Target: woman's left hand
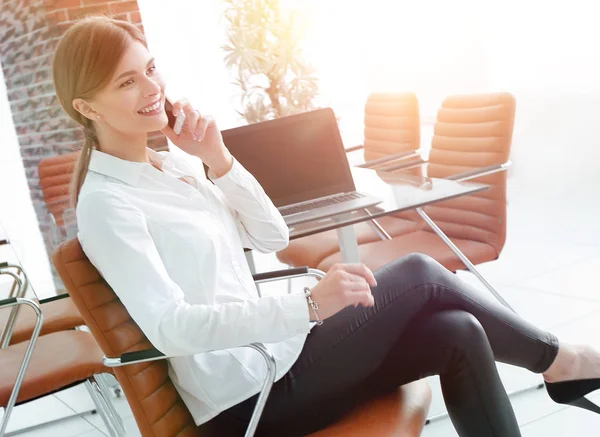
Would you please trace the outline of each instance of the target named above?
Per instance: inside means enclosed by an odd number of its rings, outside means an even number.
[[[183,99],[173,103],[173,114],[177,114],[182,110],[186,117],[180,135],[175,134],[170,126],[167,125],[160,131],[168,137],[170,141],[182,150],[191,155],[196,156],[202,160],[213,172],[218,177],[228,172],[233,163],[233,159],[223,142],[221,133],[212,117],[204,115],[201,115],[199,111],[194,109],[186,99]]]

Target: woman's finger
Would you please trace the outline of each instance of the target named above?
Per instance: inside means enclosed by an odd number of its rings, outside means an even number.
[[[357,275],[349,274],[348,279],[347,286],[350,290],[355,291],[360,291],[365,290],[369,292],[370,292],[370,287],[367,281],[362,277]]]
[[[363,291],[359,291],[355,292],[349,292],[346,294],[346,298],[348,301],[348,305],[355,305],[353,306],[361,305],[364,307],[370,307],[374,306],[374,299],[373,295],[369,292]]]
[[[193,111],[186,113],[186,118],[184,124],[186,130],[191,134],[193,139],[196,140],[197,138],[195,133],[199,122],[201,117],[199,112],[197,110],[193,110]]]
[[[359,263],[357,264],[343,264],[342,267],[346,272],[363,277],[372,287],[378,285],[372,272],[365,264]]]
[[[204,115],[206,116],[201,116],[198,122],[198,124],[195,131],[195,137],[196,135],[198,141],[202,141],[206,135],[206,131],[211,121],[211,117]]]
[[[182,99],[173,103],[173,114],[176,115],[180,112],[186,113],[186,117],[188,113],[193,111],[194,109],[190,103],[187,99]]]

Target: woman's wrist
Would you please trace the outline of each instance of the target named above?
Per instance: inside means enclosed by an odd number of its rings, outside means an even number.
[[[213,162],[205,162],[209,169],[215,176],[216,178],[220,178],[229,172],[233,165],[233,156],[227,151],[225,151],[222,156]]]

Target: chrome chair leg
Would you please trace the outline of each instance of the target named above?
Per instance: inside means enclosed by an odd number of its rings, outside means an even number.
[[[114,417],[108,405],[108,401],[104,396],[95,378],[91,377],[86,382],[86,387],[96,407],[98,413],[102,419],[111,437],[126,437],[124,428],[121,424],[120,420]]]
[[[276,363],[272,354],[268,351],[264,345],[258,343],[254,343],[247,346],[261,353],[267,364],[267,377],[264,382],[258,398],[246,432],[244,437],[253,437],[256,431],[260,418],[265,406],[272,387],[275,381],[276,373]]]
[[[8,318],[0,334],[0,349],[4,349],[9,345],[15,323],[20,309],[20,305],[15,305],[11,310]],[[0,275],[7,275],[12,277],[14,281],[9,297],[12,298],[24,298],[25,292],[24,283],[21,279],[18,273],[15,273],[5,268],[21,268],[18,266],[6,264],[6,267],[0,270]]]
[[[516,313],[516,312],[510,305],[477,270],[473,264],[470,261],[446,235],[428,215],[420,208],[416,208],[417,213],[438,236],[455,254],[463,263],[471,273],[475,275],[480,281],[492,294],[495,298],[512,311]]]
[[[112,415],[118,420],[124,431],[124,426],[122,418],[118,413],[111,398],[111,390],[107,381],[108,375],[106,374],[97,374],[95,378],[101,393],[104,399],[106,399],[107,406]]]
[[[40,332],[42,326],[43,318],[41,310],[37,304],[29,299],[15,298],[10,298],[2,301],[0,306],[13,306],[25,304],[30,306],[36,312],[37,320],[31,338],[25,352],[21,366],[18,371],[14,386],[6,406],[4,416],[0,425],[0,437],[4,436],[9,419],[16,402],[20,388],[22,383]]]

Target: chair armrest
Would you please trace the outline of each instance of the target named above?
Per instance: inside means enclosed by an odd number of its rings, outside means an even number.
[[[413,150],[415,151],[410,151],[393,154],[357,165],[357,167],[366,168],[370,168],[381,165],[386,164],[391,164],[392,162],[404,160],[413,158],[420,157],[420,150]]]
[[[10,337],[12,333],[12,329],[17,317],[18,311],[20,305],[27,305],[33,308],[37,319],[30,341],[35,341],[39,335],[43,321],[43,315],[39,306],[34,300],[26,298],[14,297],[11,297],[0,300],[0,308],[13,306],[14,307],[11,311],[9,316],[0,334],[0,349],[6,348],[10,342]]]
[[[23,287],[23,283],[21,279],[17,274],[13,272],[8,270],[3,270],[0,266],[0,275],[6,275],[11,276],[14,280],[13,285],[9,294],[9,297],[23,297],[24,292],[25,288]],[[15,295],[15,288],[18,291]]]
[[[244,437],[252,437],[254,434],[267,401],[268,396],[274,383],[276,375],[276,363],[272,354],[260,343],[252,343],[252,344],[241,346],[254,349],[261,354],[267,365],[267,374],[258,398],[256,404],[254,411]],[[132,364],[160,360],[170,358],[154,348],[144,350],[125,353],[117,358],[103,357],[103,364],[107,367],[119,367]],[[302,267],[252,275],[256,283],[262,282],[273,281],[295,277],[306,276],[314,276],[318,278],[324,277],[325,273],[319,270],[306,267]]]
[[[274,357],[262,343],[253,343],[252,344],[241,346],[254,349],[259,352],[266,362],[267,368],[267,375],[262,387],[252,416],[244,437],[252,437],[254,434],[267,401],[268,396],[275,381],[276,373],[276,363]],[[118,367],[130,364],[152,361],[169,358],[154,348],[141,351],[132,352],[123,354],[120,358],[110,358],[104,357],[103,362],[108,367]]]
[[[399,170],[405,170],[416,167],[429,162],[428,160],[424,159],[420,156],[418,156],[413,159],[403,162],[385,167],[379,168],[376,170],[381,171],[391,172]]]
[[[0,301],[0,308],[5,307],[11,306],[26,305],[31,306],[34,310],[39,321],[40,327],[41,329],[41,324],[43,319],[43,315],[39,306],[33,299],[13,297],[2,299]]]
[[[166,356],[156,348],[152,348],[144,350],[124,353],[118,358],[112,358],[104,357],[103,362],[106,367],[119,367],[124,365],[170,358]],[[318,278],[324,277],[325,273],[319,270],[306,267],[295,268],[262,273],[253,275],[255,282],[262,282],[273,281],[305,276],[314,276]],[[263,347],[260,343],[251,343],[253,344],[242,346],[257,349]]]
[[[40,305],[54,301],[62,299],[70,298],[70,296],[68,293],[65,293],[61,294],[42,299],[39,300]]]
[[[10,343],[13,331],[18,315],[19,308],[15,307],[11,311],[0,333],[0,349],[6,348]],[[14,280],[14,282],[10,292],[7,302],[5,306],[14,306],[16,301],[12,302],[8,302],[11,299],[19,299],[23,298],[26,292],[26,288],[24,287],[20,277],[13,272],[6,269],[4,271],[0,266],[0,275],[10,275]],[[5,268],[15,267],[7,263],[2,263]],[[15,294],[15,289],[17,290]]]
[[[122,354],[120,359],[121,365],[143,362],[150,361],[161,360],[166,358],[164,353],[155,348],[150,349],[146,349],[141,351],[129,352]],[[112,367],[111,365],[106,367]]]
[[[4,416],[0,424],[0,436],[4,434],[11,414],[15,404],[26,372],[42,326],[43,316],[39,307],[32,299],[11,298],[0,300],[0,307],[27,305],[31,307],[36,314],[37,320],[29,342],[26,349],[10,396],[4,410]]]
[[[356,151],[364,148],[364,145],[361,144],[361,145],[352,146],[347,148],[345,148],[345,152],[348,153]]]
[[[29,286],[29,281],[27,276],[23,268],[19,265],[13,264],[6,262],[0,262],[0,274],[8,274],[14,277],[19,287],[16,297],[24,297],[24,295]],[[17,270],[17,275],[16,275],[6,269],[13,269]],[[17,280],[18,275],[23,275],[23,280],[19,279]],[[14,286],[12,291],[11,289],[11,297],[14,290]]]
[[[474,169],[446,177],[445,179],[459,181],[464,181],[503,171],[506,171],[511,164],[511,161],[507,161],[506,163],[493,165]]]
[[[278,281],[279,280],[290,279],[307,276],[311,276],[321,280],[325,276],[325,272],[320,270],[307,267],[300,267],[298,268],[294,268],[259,274],[253,275],[254,281],[258,284],[266,282]]]
[[[263,282],[271,280],[284,279],[288,277],[303,276],[308,274],[309,268],[307,267],[300,267],[294,268],[281,270],[255,274],[253,276],[254,282]]]
[[[8,297],[10,298],[1,299],[0,302],[0,307],[8,306],[16,303],[17,302],[17,298],[13,297]]]

